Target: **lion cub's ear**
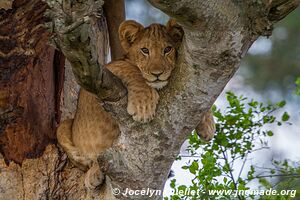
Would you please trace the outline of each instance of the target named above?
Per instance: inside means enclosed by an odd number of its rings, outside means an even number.
[[[140,31],[144,29],[144,27],[140,24],[137,22],[133,20],[129,20],[122,22],[119,28],[119,37],[121,44],[123,48],[127,53],[128,49],[137,37],[137,35]]]
[[[179,47],[181,43],[184,33],[184,32],[181,26],[177,23],[175,19],[171,19],[167,22],[166,27],[168,33],[171,37],[175,43],[176,47]]]

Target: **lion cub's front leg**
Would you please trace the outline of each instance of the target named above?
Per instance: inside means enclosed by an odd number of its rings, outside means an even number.
[[[108,69],[115,75],[120,78],[127,88],[128,92],[128,101],[127,110],[130,115],[132,115],[135,121],[143,122],[147,122],[153,119],[155,113],[159,98],[158,92],[147,84],[140,71],[137,67],[125,61],[115,61],[110,63],[105,67]]]
[[[156,90],[147,85],[143,86],[145,87],[129,87],[128,90],[128,101],[127,110],[130,115],[132,115],[134,120],[137,121],[142,122],[146,122],[151,121],[154,117],[159,98],[159,96]]]

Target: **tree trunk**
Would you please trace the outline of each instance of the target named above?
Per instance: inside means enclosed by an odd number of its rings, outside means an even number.
[[[300,4],[300,0],[282,0],[240,1],[232,0],[216,1],[168,0],[163,1],[149,0],[153,5],[175,18],[184,27],[185,37],[179,53],[179,58],[169,86],[160,92],[160,101],[155,119],[147,124],[135,123],[127,113],[125,91],[119,80],[102,67],[107,48],[106,26],[101,8],[103,1],[73,1],[72,5],[66,3],[60,6],[59,1],[48,0],[52,10],[49,14],[52,23],[48,24],[54,34],[52,40],[72,64],[65,70],[69,72],[71,67],[79,84],[87,90],[96,94],[105,102],[105,109],[113,115],[119,122],[121,134],[114,146],[99,156],[99,163],[106,176],[106,182],[96,196],[88,196],[88,199],[95,198],[100,195],[99,199],[110,200],[115,199],[111,193],[125,192],[127,188],[131,190],[151,189],[162,191],[170,168],[188,134],[195,128],[204,113],[213,103],[237,69],[248,49],[258,36],[271,34],[273,24],[283,18]],[[3,156],[0,162],[0,199],[85,199],[87,194],[83,185],[83,173],[70,165],[64,153],[55,144],[55,130],[60,118],[60,110],[65,118],[74,114],[74,98],[77,94],[66,88],[76,88],[74,80],[70,79],[70,73],[66,73],[66,80],[63,93],[61,93],[63,68],[63,57],[46,43],[50,35],[40,26],[44,22],[42,16],[46,8],[45,4],[38,0],[15,0],[10,10],[10,0],[0,5],[7,10],[0,10],[0,57],[1,75],[0,98],[0,149]],[[162,193],[154,196],[144,195],[115,195],[119,199],[162,199]],[[87,6],[72,13],[73,8],[81,8]],[[63,95],[64,103],[60,103]]]
[[[56,144],[56,129],[60,119],[73,118],[76,108],[79,86],[76,81],[69,63],[65,61],[63,54],[56,50],[48,44],[50,34],[43,26],[45,19],[43,15],[48,5],[38,0],[25,1],[17,0],[12,2],[2,2],[1,7],[6,9],[0,10],[0,63],[1,71],[0,100],[0,188],[0,200],[7,200],[22,199],[27,200],[50,199],[86,199],[87,195],[83,183],[84,173],[69,163],[67,157]],[[106,35],[106,28],[105,19],[98,25],[103,27],[103,33],[97,38],[103,53],[99,55],[99,60],[103,65],[107,52],[108,37]]]
[[[42,27],[42,14],[46,8],[46,4],[36,1],[31,1],[27,3],[20,1],[15,1],[12,9],[2,12],[0,17],[0,40],[1,48],[0,52],[1,80],[0,90],[1,98],[1,119],[0,150],[8,163],[11,160],[17,163],[21,163],[26,158],[35,158],[41,155],[47,145],[55,140],[55,130],[58,116],[57,103],[58,93],[56,90],[60,87],[59,82],[60,77],[55,74],[55,68],[60,69],[59,53],[46,44],[49,34]],[[54,57],[59,59],[54,63]]]
[[[162,199],[162,195],[155,195],[149,198],[149,193],[145,195],[124,195],[127,189],[134,190],[149,189],[162,191],[171,166],[188,134],[196,127],[202,116],[212,105],[227,83],[235,73],[248,49],[255,40],[261,35],[271,35],[272,25],[285,16],[300,4],[300,0],[290,1],[239,1],[231,0],[217,1],[167,0],[163,1],[149,0],[153,5],[175,18],[183,27],[185,35],[176,68],[172,75],[172,80],[169,84],[170,86],[160,92],[160,101],[155,119],[149,123],[141,125],[129,119],[122,104],[111,106],[106,109],[117,114],[121,128],[121,135],[113,147],[105,152],[99,159],[99,163],[105,173],[110,179],[109,186],[120,193],[116,196],[120,199]]]

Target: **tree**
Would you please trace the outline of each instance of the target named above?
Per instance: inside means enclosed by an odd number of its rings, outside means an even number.
[[[99,164],[106,175],[106,181],[101,190],[100,199],[113,199],[112,192],[119,190],[123,192],[127,188],[134,190],[145,188],[156,189],[162,189],[169,172],[169,168],[179,152],[180,146],[199,122],[204,112],[209,109],[226,84],[235,72],[248,49],[258,36],[271,34],[273,24],[283,18],[300,4],[300,0],[275,0],[241,1],[231,0],[217,1],[163,1],[149,0],[153,5],[178,21],[184,29],[185,37],[179,55],[177,66],[173,74],[170,86],[160,92],[161,99],[155,120],[147,124],[140,124],[129,118],[126,109],[126,92],[118,80],[102,67],[103,61],[98,56],[104,55],[106,35],[105,19],[101,7],[105,3],[101,0],[75,1],[55,1],[49,0],[48,3],[52,11],[47,13],[51,20],[48,26],[54,33],[52,40],[70,62],[78,83],[87,90],[96,93],[105,104],[105,109],[117,119],[120,125],[121,134],[114,146],[99,157]],[[12,164],[8,167],[1,163],[1,168],[6,169],[0,184],[6,186],[4,198],[53,199],[80,199],[85,195],[81,180],[75,181],[82,174],[79,170],[65,167],[66,159],[55,145],[48,146],[46,151],[42,151],[49,142],[44,142],[38,155],[43,155],[32,160],[25,159],[33,150],[23,151],[22,167]],[[34,24],[44,13],[46,5],[37,0],[28,2],[20,0],[14,0],[12,10],[1,11],[1,21],[11,21],[18,19],[25,21],[29,25]],[[1,115],[1,125],[5,132],[14,119],[15,114],[5,110]],[[38,40],[45,49],[52,49],[46,45],[47,34],[43,28],[41,33],[30,37],[43,40]],[[162,199],[161,195],[153,196],[133,196],[125,197],[117,194],[118,199]],[[1,40],[16,41],[8,36],[14,29],[6,29],[1,24]],[[9,57],[8,61],[12,62],[8,67],[28,69],[27,63],[23,62],[17,66],[15,58]],[[34,138],[35,132],[28,130],[27,138],[33,138],[39,144],[46,136],[38,134],[39,138]],[[27,124],[40,126],[41,120],[31,120]],[[25,104],[32,108],[35,104],[27,104],[37,101],[31,97]],[[19,144],[12,144],[8,152],[15,152]],[[55,125],[44,133],[51,132],[54,140]],[[56,92],[52,90],[50,96],[60,93],[61,84]],[[18,94],[32,94],[33,91],[18,91]],[[17,87],[16,81],[8,80],[13,88]],[[106,6],[120,5],[108,0]],[[44,80],[41,76],[35,75],[32,80]],[[13,157],[8,157],[4,153],[4,159],[18,161]],[[38,64],[36,69],[42,69],[43,64],[32,62]],[[1,52],[7,51],[5,44],[1,48]],[[29,55],[33,60],[40,54]],[[9,183],[10,177],[14,177],[14,184]],[[27,71],[23,77],[31,75],[31,71]],[[62,72],[55,68],[56,73],[61,76]],[[50,56],[46,61],[51,62],[54,56]],[[22,26],[22,30],[27,33],[26,26]],[[7,102],[8,94],[2,98]],[[53,115],[56,111],[46,110]],[[38,91],[46,96],[45,91]],[[113,13],[121,10],[113,9]],[[16,131],[8,135],[13,136]],[[40,175],[34,177],[35,172]],[[33,43],[35,48],[38,43]],[[39,6],[43,8],[38,11]],[[3,39],[2,34],[7,37]],[[19,125],[19,121],[14,122]],[[33,167],[38,163],[38,167]],[[30,182],[30,186],[25,185]],[[114,1],[120,3],[123,1]]]

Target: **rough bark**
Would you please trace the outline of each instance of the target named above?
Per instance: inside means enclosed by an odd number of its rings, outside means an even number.
[[[100,57],[107,51],[108,45],[104,48],[100,48],[103,37],[107,37],[106,32],[107,28],[105,19],[103,15],[102,5],[105,3],[101,0],[89,0],[84,2],[78,1],[71,2],[63,1],[47,0],[48,4],[50,8],[46,14],[53,21],[47,24],[48,28],[53,34],[51,40],[52,44],[61,50],[72,66],[73,71],[80,86],[90,92],[97,94],[101,99],[106,100],[114,101],[118,100],[124,96],[126,92],[120,80],[112,75],[107,69],[103,68],[98,59]]]
[[[85,199],[85,189],[82,181],[77,181],[82,179],[83,172],[69,165],[66,155],[54,145],[56,137],[56,127],[62,114],[63,118],[72,116],[75,112],[77,95],[74,91],[76,88],[74,79],[70,79],[68,75],[72,75],[71,67],[67,68],[66,77],[64,82],[64,56],[48,44],[49,34],[43,26],[44,22],[43,14],[47,7],[45,3],[38,0],[26,1],[18,0],[13,2],[12,6],[0,10],[0,118],[0,200],[7,200],[68,199]],[[61,95],[66,96],[65,101],[61,103]],[[64,83],[67,89],[62,93]],[[8,1],[3,2],[6,6]]]
[[[52,144],[47,146],[45,150],[38,158],[30,159],[24,159],[21,166],[13,161],[12,160],[8,166],[5,162],[3,156],[0,155],[0,200],[37,200],[42,199],[61,200],[68,199],[81,200],[86,199],[86,191],[83,183],[84,177],[84,173],[69,163],[66,154],[59,148],[57,146]],[[76,110],[77,100],[79,89],[79,85],[77,84],[70,64],[66,61],[65,70],[65,74],[63,90],[58,97],[60,98],[58,102],[60,107],[62,120],[69,118],[73,118]],[[58,73],[61,70],[57,70]]]
[[[37,1],[15,1],[11,9],[1,11],[1,47],[0,51],[1,77],[0,103],[1,111],[1,138],[1,147],[5,147],[0,159],[0,200],[21,199],[35,200],[40,199],[91,199],[98,196],[97,194],[87,194],[83,183],[84,173],[69,163],[65,154],[55,145],[48,145],[50,141],[55,143],[56,127],[60,119],[73,118],[76,110],[76,104],[79,87],[76,83],[71,66],[67,61],[65,72],[64,56],[48,44],[50,34],[42,27],[46,20],[43,16],[47,6],[44,2]],[[95,72],[95,64],[103,63],[107,56],[108,45],[107,28],[103,17],[100,21],[94,21],[92,33],[96,35],[92,40],[97,42],[97,50],[93,50],[95,60],[78,60],[88,63],[89,67],[94,67],[88,71],[89,75]],[[101,80],[104,87],[103,91],[107,91],[105,87],[111,83],[105,83],[106,75],[103,79],[96,76],[92,79],[96,81]],[[25,132],[22,128],[25,120],[30,121],[24,124],[30,128]],[[9,132],[6,127],[20,127]],[[24,112],[28,112],[27,109],[36,111],[24,116]],[[45,130],[44,126],[48,124],[48,118],[50,118],[50,126]],[[90,52],[81,53],[88,57]],[[17,100],[11,99],[13,95]],[[10,161],[8,166],[5,161]],[[31,126],[36,127],[33,131]],[[51,140],[48,139],[51,134]]]
[[[12,161],[20,163],[26,158],[35,158],[41,155],[48,144],[53,142],[56,138],[55,133],[57,122],[59,115],[57,104],[57,91],[61,87],[60,76],[53,71],[61,69],[59,56],[61,54],[47,44],[49,37],[49,33],[42,27],[44,22],[42,14],[46,9],[46,4],[36,0],[26,1],[19,0],[14,2],[12,9],[4,10],[0,10],[0,65],[1,71],[0,78],[0,151],[7,162]],[[59,58],[54,63],[54,57]]]

